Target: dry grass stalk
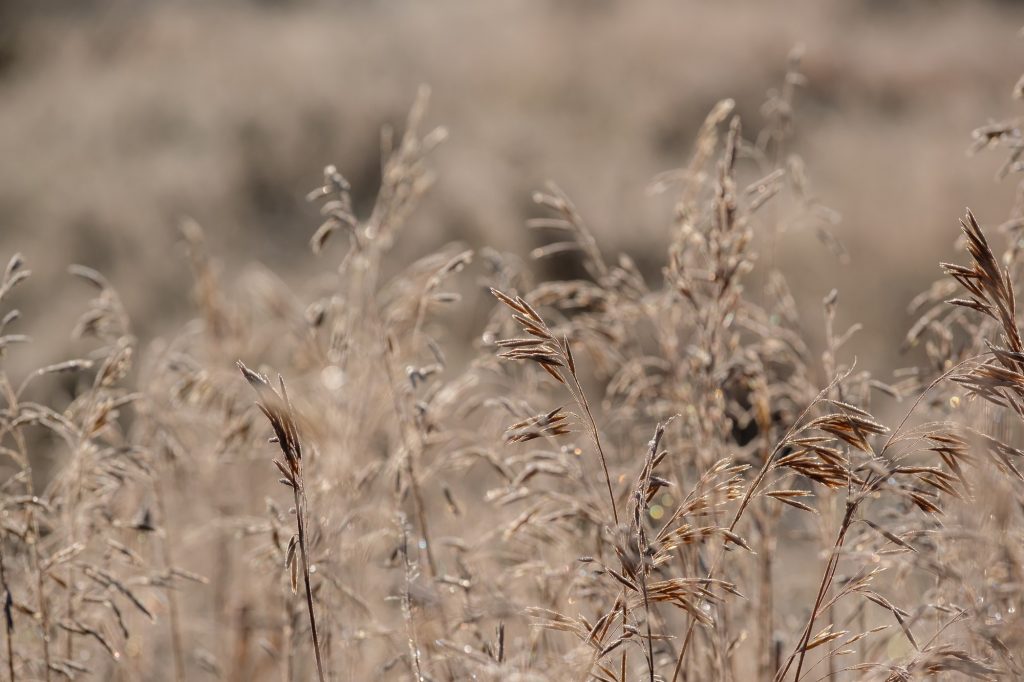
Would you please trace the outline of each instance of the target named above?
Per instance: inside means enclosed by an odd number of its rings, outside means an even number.
[[[617,527],[619,520],[615,494],[613,490],[607,460],[602,445],[599,431],[588,401],[579,380],[573,355],[568,338],[564,336],[559,341],[553,334],[539,314],[521,297],[512,298],[496,289],[491,289],[492,294],[513,311],[513,319],[520,324],[527,337],[496,341],[496,345],[500,348],[499,357],[509,360],[528,360],[539,365],[558,382],[566,387],[587,421],[591,438],[597,451],[604,475],[613,521]]]
[[[267,379],[238,361],[237,365],[243,376],[256,392],[260,399],[257,405],[269,422],[275,434],[272,441],[278,444],[284,456],[284,461],[275,458],[274,463],[283,477],[280,482],[291,488],[294,498],[297,533],[290,542],[285,567],[292,572],[292,586],[295,590],[294,566],[296,561],[296,546],[301,561],[306,600],[318,676],[321,682],[326,679],[321,658],[321,645],[317,630],[312,589],[310,582],[309,554],[307,548],[306,527],[308,514],[302,464],[302,449],[294,414],[294,410],[281,377],[279,381],[280,391],[274,389]]]

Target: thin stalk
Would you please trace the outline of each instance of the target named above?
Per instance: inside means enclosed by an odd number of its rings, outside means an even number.
[[[616,502],[611,482],[607,461],[602,445],[597,425],[581,385],[574,371],[570,371],[568,375],[572,378],[573,384],[570,388],[570,392],[580,408],[587,417],[590,434],[597,450],[604,474],[607,490],[611,506],[614,523],[618,527],[619,521]],[[569,347],[566,341],[565,348]]]
[[[326,682],[321,657],[321,652],[314,611],[313,599],[310,582],[309,563],[306,543],[305,524],[306,500],[301,474],[296,478],[297,484],[293,489],[296,512],[296,518],[299,548],[301,557],[307,607],[318,675],[319,682]]]
[[[412,497],[417,524],[424,541],[428,568],[431,579],[436,580],[438,576],[437,568],[422,494],[416,469],[416,454],[423,452],[424,446],[422,434],[408,416],[397,389],[391,359],[394,350],[388,338],[384,337],[382,361],[386,375],[395,413],[398,418],[406,451],[404,463]],[[373,319],[380,325],[379,320],[375,314]],[[414,437],[409,435],[410,430],[416,433]]]
[[[639,556],[641,557],[640,575],[646,626],[646,656],[649,673],[649,682],[655,682],[655,671],[653,653],[653,637],[651,625],[651,613],[649,601],[646,570],[644,563],[644,549],[641,542],[640,534],[638,532],[637,536]]]
[[[775,678],[776,682],[781,681],[788,672],[795,658],[797,658],[797,664],[794,681],[799,681],[807,649],[815,621],[829,587],[831,584],[838,566],[840,554],[846,535],[851,525],[853,516],[858,506],[857,502],[851,500],[846,507],[846,511],[827,565],[821,581],[814,605],[797,647],[790,655],[785,666],[777,672]]]
[[[49,633],[50,629],[48,607],[44,589],[44,579],[39,557],[38,546],[39,535],[38,530],[38,524],[33,513],[29,511],[29,525],[31,529],[30,558],[36,577],[37,596],[39,603],[40,625],[42,637],[44,664],[44,678],[46,682],[50,682],[51,659]]]
[[[293,635],[293,612],[292,603],[287,592],[282,595],[284,610],[284,622],[282,628],[282,645],[284,649],[282,672],[282,676],[283,682],[292,682],[293,677],[292,672],[294,658]]]
[[[425,679],[423,674],[420,650],[416,628],[412,609],[411,590],[413,574],[413,568],[408,551],[408,532],[403,514],[399,519],[401,530],[401,551],[403,556],[405,585],[402,597],[402,607],[404,619],[406,623],[410,662],[416,682],[421,682]]]
[[[623,645],[621,655],[621,665],[620,679],[622,682],[626,682],[627,658],[627,647]],[[628,612],[625,598],[622,605],[622,623],[623,633],[625,633],[628,625]]]
[[[0,586],[2,586],[4,591],[4,614],[6,637],[6,651],[7,657],[9,678],[10,682],[15,682],[15,675],[14,658],[12,638],[13,632],[13,623],[11,609],[12,596],[7,581],[6,571],[3,552],[0,548]]]

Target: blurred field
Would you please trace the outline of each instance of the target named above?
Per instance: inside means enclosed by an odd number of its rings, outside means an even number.
[[[992,340],[1014,350],[1015,323],[937,313],[915,349],[902,354],[912,299],[942,276],[938,262],[965,260],[956,220],[969,204],[989,235],[1022,203],[1017,185],[994,178],[1005,156],[967,153],[974,128],[1019,112],[1011,91],[1022,70],[1024,3],[928,1],[682,1],[228,0],[12,0],[0,5],[0,255],[22,253],[33,277],[0,299],[24,314],[15,331],[33,337],[3,358],[0,451],[13,461],[0,496],[1,549],[16,560],[12,582],[18,679],[36,677],[55,653],[121,679],[311,679],[314,672],[301,584],[291,544],[291,493],[274,486],[267,423],[250,405],[259,396],[275,429],[294,416],[309,461],[310,543],[326,656],[336,679],[566,679],[584,668],[591,647],[538,629],[535,606],[603,613],[666,630],[665,644],[629,642],[631,679],[671,673],[677,649],[697,622],[691,680],[767,679],[829,621],[855,632],[886,622],[893,630],[856,659],[900,661],[901,680],[923,676],[946,632],[965,668],[943,668],[981,679],[1012,679],[1024,669],[1007,652],[1024,645],[1018,551],[1020,506],[1016,414],[997,410],[976,367],[920,402],[922,415],[969,430],[985,467],[962,477],[968,436],[933,470],[888,471],[841,557],[844,571],[884,565],[879,591],[919,599],[910,610],[819,609],[813,597],[838,528],[841,547],[856,475],[876,476],[889,433],[924,387]],[[654,424],[666,421],[672,491],[651,498],[662,515],[692,499],[712,501],[704,537],[672,547],[644,579],[710,576],[723,555],[743,546],[728,524],[738,499],[757,497],[738,532],[758,549],[721,572],[754,599],[718,608],[714,595],[692,596],[701,608],[656,614],[612,598],[630,581],[572,563],[586,551],[626,569],[643,565],[626,541],[663,517],[644,507],[626,533],[626,511],[655,481],[637,470]],[[804,169],[818,223],[780,199],[731,232],[718,226],[727,191],[759,178],[744,152],[774,148],[755,139],[796,45],[804,56],[785,156],[763,160],[765,168]],[[397,166],[436,175],[391,251],[374,240],[382,179],[382,129],[401,135],[421,84],[431,91],[424,129],[443,124],[449,136],[426,161]],[[550,179],[574,201],[611,265],[602,280],[589,252],[535,261],[528,254],[552,236],[523,226],[545,212],[532,197]],[[567,372],[570,339],[583,367],[577,384],[496,362],[494,341],[530,330],[531,310],[513,298],[496,314],[488,286],[528,297],[553,321],[547,368]],[[678,193],[652,193],[655,177],[688,164],[707,113],[731,97],[749,143],[730,166],[725,117],[688,199],[694,224],[672,217]],[[348,195],[322,171],[330,163],[347,178],[363,244],[348,254],[341,234],[314,257],[308,242],[322,219],[306,192],[326,182],[324,194],[344,204]],[[822,469],[768,470],[769,462],[801,453],[790,429],[826,434]],[[725,456],[766,473],[787,504],[807,493],[812,509],[775,511],[751,474],[714,464]],[[144,596],[127,625],[103,610],[127,593],[93,573],[99,565]],[[260,371],[282,370],[296,408],[251,372],[247,388],[233,365],[240,357]],[[910,485],[885,487],[902,475],[951,497],[948,527]],[[920,364],[898,402],[888,389],[895,368]],[[810,424],[830,410],[865,418],[856,427]],[[71,336],[82,310],[88,314],[101,347]],[[94,361],[56,370],[36,381],[35,368],[75,356]],[[723,252],[743,267],[701,280]],[[769,273],[777,268],[788,281],[799,322]],[[1019,242],[1012,240],[1002,263],[1019,280]],[[855,321],[865,328],[840,350],[830,343]],[[1024,406],[1024,368],[1019,396],[1006,386],[1003,407]],[[966,598],[972,621],[945,623]],[[908,447],[893,461],[933,456]],[[828,386],[856,358],[857,373]],[[984,300],[1006,303],[997,282]],[[729,482],[707,493],[704,476]],[[971,564],[991,565],[972,583]],[[821,303],[835,287],[839,307]],[[699,505],[680,518],[704,519]]]
[[[797,96],[796,143],[819,199],[844,217],[836,233],[850,251],[851,264],[838,268],[806,233],[790,235],[778,252],[802,303],[815,306],[832,285],[841,289],[849,314],[873,331],[858,350],[880,370],[899,362],[888,354],[905,325],[904,302],[936,274],[934,262],[949,253],[955,231],[950,219],[963,205],[1004,204],[1013,188],[992,182],[995,159],[964,160],[970,129],[1005,111],[1022,47],[1016,36],[1024,11],[1017,3],[867,2],[500,2],[46,2],[14,1],[4,7],[0,72],[0,250],[23,250],[38,275],[32,295],[52,307],[55,321],[80,302],[64,296],[68,261],[96,267],[122,288],[135,322],[145,336],[172,328],[185,315],[187,271],[175,227],[184,215],[206,227],[212,250],[233,269],[258,259],[285,277],[306,262],[303,244],[316,215],[301,199],[324,163],[337,163],[364,205],[377,189],[380,126],[400,123],[419,83],[433,86],[430,120],[447,125],[452,135],[436,157],[439,182],[416,217],[416,228],[402,242],[399,263],[451,239],[526,251],[521,223],[530,215],[529,193],[551,178],[571,194],[610,252],[624,247],[643,265],[663,235],[668,205],[644,195],[652,176],[684,160],[698,124],[716,100],[733,96],[744,118],[756,125],[766,89],[778,85],[789,49],[802,42],[809,85]],[[62,334],[42,323],[34,353],[51,357]]]

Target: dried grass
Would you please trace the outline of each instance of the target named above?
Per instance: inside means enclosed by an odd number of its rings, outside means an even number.
[[[817,360],[780,272],[767,273],[759,296],[749,295],[757,248],[773,248],[782,214],[824,215],[789,144],[801,73],[795,51],[782,86],[765,104],[767,127],[747,137],[730,99],[713,107],[682,170],[660,175],[652,189],[677,195],[661,279],[641,270],[626,254],[609,259],[573,202],[553,184],[533,198],[546,215],[528,225],[558,237],[532,256],[579,258],[582,279],[531,284],[528,269],[496,251],[446,247],[385,280],[382,264],[432,181],[428,156],[446,133],[421,131],[429,93],[422,91],[400,137],[384,133],[382,186],[365,219],[353,204],[349,182],[331,165],[309,199],[322,202],[324,221],[310,240],[313,253],[333,263],[296,293],[264,271],[233,287],[220,282],[197,223],[181,227],[196,276],[197,321],[172,338],[141,349],[115,288],[97,272],[77,266],[70,271],[97,291],[73,333],[91,346],[82,357],[23,372],[8,363],[28,337],[7,332],[20,315],[9,311],[1,322],[0,453],[11,463],[0,493],[0,586],[4,591],[4,670],[9,679],[310,679],[397,679],[637,680],[1021,678],[1024,643],[1024,472],[1024,352],[1014,303],[1023,268],[1016,236],[1001,256],[973,212],[961,221],[969,265],[942,264],[946,280],[916,299],[906,346],[924,346],[924,363],[889,383],[858,369],[843,348],[860,327],[838,333],[838,293],[823,300],[824,345]],[[446,341],[454,310],[479,305],[488,289],[499,301],[472,355]],[[290,389],[237,362],[283,455],[273,461],[294,506],[285,510],[260,441],[268,432],[231,365],[240,358],[287,373]],[[1020,133],[1013,122],[978,129],[976,147],[1008,146],[1007,173],[1019,171]],[[0,303],[30,275],[17,255],[0,278]],[[802,586],[787,594],[786,574],[797,563]],[[67,400],[39,385],[58,379],[70,390]],[[898,420],[884,418],[893,399],[906,399]],[[48,456],[56,461],[45,475],[35,469]],[[305,605],[295,598],[301,572]]]

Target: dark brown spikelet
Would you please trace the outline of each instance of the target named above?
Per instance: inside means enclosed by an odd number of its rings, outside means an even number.
[[[514,312],[513,317],[520,325],[523,331],[530,336],[497,341],[496,345],[500,350],[498,356],[503,359],[532,361],[540,365],[544,370],[561,384],[565,384],[565,380],[557,369],[566,366],[569,362],[562,359],[565,355],[564,350],[539,314],[521,296],[513,298],[496,289],[491,288],[491,293]]]
[[[527,442],[542,437],[554,437],[571,433],[568,422],[568,417],[560,407],[547,413],[534,416],[510,426],[506,429],[505,441],[510,444]]]
[[[871,447],[867,440],[868,435],[877,435],[886,433],[888,428],[867,416],[860,414],[846,414],[834,413],[813,420],[807,427],[823,431],[836,437],[864,452],[871,452]]]
[[[295,421],[293,408],[287,394],[283,378],[279,378],[279,390],[275,390],[267,378],[249,368],[239,359],[237,366],[244,377],[257,393],[259,397],[258,407],[267,418],[275,434],[272,442],[277,442],[285,457],[293,478],[298,473],[302,456],[302,449]],[[290,483],[294,485],[295,481],[290,479]]]
[[[944,272],[954,278],[970,295],[970,299],[956,298],[947,301],[952,304],[976,310],[999,322],[1002,328],[1005,340],[1011,351],[1018,353],[1024,352],[1024,346],[1017,325],[1015,313],[1015,298],[1009,272],[1001,266],[973,213],[968,209],[965,217],[960,222],[962,230],[967,240],[967,249],[973,260],[970,267],[947,263],[941,263]]]

